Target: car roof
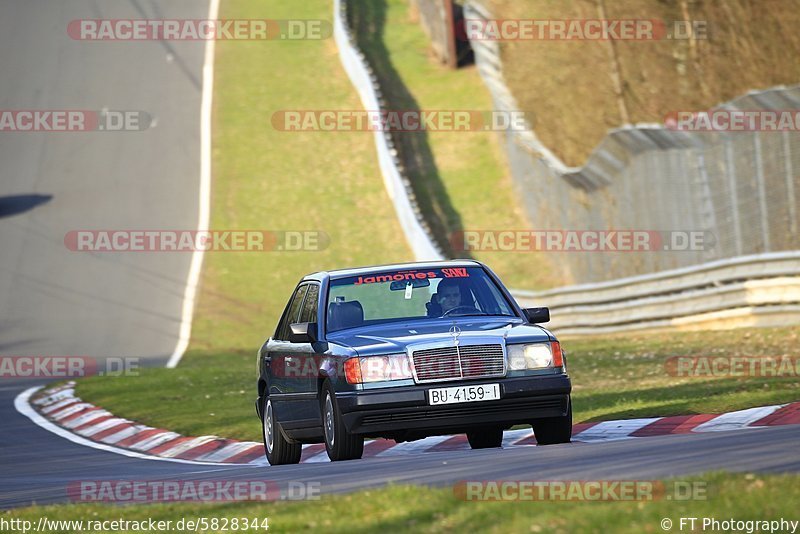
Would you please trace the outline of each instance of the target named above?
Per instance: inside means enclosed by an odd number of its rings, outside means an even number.
[[[373,273],[402,270],[415,270],[433,268],[462,267],[482,267],[483,265],[479,261],[466,259],[457,259],[455,260],[414,262],[406,263],[376,265],[326,271],[320,271],[306,275],[303,280],[310,280],[321,281],[326,277],[336,279]]]

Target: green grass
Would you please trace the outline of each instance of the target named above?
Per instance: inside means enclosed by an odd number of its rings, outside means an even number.
[[[332,39],[301,41],[221,41],[217,43],[213,125],[212,229],[253,229],[325,232],[330,243],[321,251],[216,253],[206,254],[188,361],[212,355],[238,365],[240,361],[227,353],[253,352],[271,334],[296,281],[309,272],[346,266],[411,260],[411,255],[383,184],[371,134],[360,132],[281,132],[271,126],[271,115],[278,110],[358,109],[362,106],[341,65]],[[229,19],[331,19],[331,0],[284,2],[276,0],[227,0],[222,3],[220,16]],[[250,379],[238,388],[250,388]]]
[[[800,400],[800,382],[797,377],[775,378],[679,378],[669,375],[664,364],[672,356],[740,356],[783,355],[796,356],[800,327],[766,329],[638,335],[563,340],[563,346],[568,353],[568,364],[574,387],[574,422],[701,413],[715,413]],[[212,352],[187,359],[176,369],[142,369],[140,377],[93,377],[79,382],[77,391],[80,396],[121,416],[188,435],[218,434],[224,437],[259,441],[260,427],[254,412],[256,378],[254,351],[241,352]]]
[[[482,131],[458,132],[447,131],[397,132],[394,136],[424,216],[441,240],[448,240],[452,233],[462,230],[478,231],[523,230],[530,226],[517,199],[497,133]],[[350,0],[349,5],[349,20],[356,31],[358,43],[377,75],[388,108],[398,110],[464,110],[487,111],[493,108],[491,98],[474,65],[455,70],[442,65],[431,55],[430,42],[417,19],[413,18],[408,0]],[[457,256],[464,257],[470,254],[477,259],[487,262],[510,287],[538,289],[563,284],[546,256],[515,252],[477,251],[470,253],[453,251]]]
[[[800,400],[800,382],[796,377],[731,377],[709,378],[672,376],[667,369],[666,361],[673,356],[798,356],[800,327],[745,329],[725,331],[709,331],[569,339],[561,341],[568,352],[570,374],[573,378],[575,411],[578,420],[587,421],[705,413],[722,413],[734,410]]]
[[[363,491],[347,495],[325,496],[317,501],[260,503],[132,505],[121,508],[106,505],[80,504],[37,507],[13,510],[0,515],[0,519],[23,519],[36,523],[43,516],[51,520],[102,520],[107,519],[144,520],[148,519],[176,521],[180,518],[268,518],[269,532],[325,531],[339,533],[400,532],[547,532],[562,533],[585,532],[662,532],[661,521],[666,517],[673,522],[672,530],[677,532],[681,517],[751,520],[797,520],[797,504],[799,477],[794,475],[713,474],[686,480],[705,484],[708,489],[706,500],[660,500],[633,502],[485,502],[458,499],[452,488],[436,489],[412,486],[391,486],[386,489]],[[66,529],[50,532],[72,532]]]

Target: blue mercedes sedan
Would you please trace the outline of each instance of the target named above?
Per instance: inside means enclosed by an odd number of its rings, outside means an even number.
[[[486,265],[470,259],[367,267],[313,273],[304,277],[294,289],[273,335],[258,350],[258,395],[255,408],[262,424],[266,457],[271,465],[298,463],[303,443],[324,443],[332,461],[357,459],[362,456],[365,438],[379,437],[403,442],[438,435],[465,433],[472,448],[501,447],[503,431],[521,423],[531,425],[539,445],[570,442],[572,426],[571,383],[560,344],[551,332],[539,325],[549,320],[548,308],[521,308],[496,276]]]

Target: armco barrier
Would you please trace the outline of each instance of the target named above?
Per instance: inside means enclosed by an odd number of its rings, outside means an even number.
[[[427,224],[422,216],[408,178],[403,175],[396,151],[388,132],[374,131],[374,138],[381,171],[386,189],[394,206],[400,225],[416,259],[420,260],[436,260],[445,259],[441,248],[433,239]],[[346,13],[346,0],[334,0],[334,35],[341,62],[351,82],[356,89],[365,109],[372,111],[385,109],[377,80],[366,61],[363,53],[358,49],[347,22]]]
[[[685,268],[600,283],[579,285],[538,292],[518,290],[511,291],[522,306],[550,306],[552,321],[547,327],[562,335],[596,334],[638,330],[731,328],[745,326],[772,326],[800,324],[800,252],[782,252],[739,257]]]

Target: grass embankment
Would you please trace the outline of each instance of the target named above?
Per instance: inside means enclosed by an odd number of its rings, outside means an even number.
[[[561,340],[568,353],[570,374],[573,378],[575,407],[578,420],[589,421],[703,413],[722,413],[745,408],[770,405],[800,400],[800,384],[796,376],[768,377],[710,377],[701,371],[697,377],[675,376],[674,362],[668,361],[674,356],[705,357],[735,357],[784,356],[797,357],[800,340],[800,327],[762,329],[616,336],[610,337]]]
[[[800,333],[800,327],[785,328],[606,337],[566,340],[562,345],[568,353],[569,372],[574,384],[574,422],[640,417],[725,412],[733,410],[800,400],[800,384],[796,377],[683,378],[672,376],[667,366],[668,359],[674,356],[796,356]],[[139,378],[95,378],[79,382],[77,394],[119,415],[189,435],[216,434],[236,439],[260,440],[260,427],[252,409],[255,395],[254,355],[233,353],[210,355],[204,358],[189,358],[176,370],[144,369]]]
[[[393,136],[424,215],[439,238],[448,242],[455,231],[478,231],[523,230],[530,227],[513,187],[498,134],[488,131],[423,131],[419,132],[395,132]],[[453,71],[440,63],[431,55],[430,43],[419,22],[413,16],[407,0],[349,0],[348,17],[357,37],[357,42],[376,74],[389,109],[406,111],[425,110],[489,111],[493,108],[491,98],[474,65]],[[509,287],[540,289],[564,284],[545,254],[481,251],[468,252],[452,250],[457,257],[471,256],[489,264]]]
[[[215,63],[212,216],[211,227],[222,229],[257,229],[324,232],[329,240],[327,247],[320,251],[221,253],[207,253],[188,359],[221,351],[243,350],[250,354],[271,334],[289,296],[300,277],[310,272],[353,265],[412,260],[411,255],[383,185],[371,136],[356,132],[286,132],[275,129],[269,119],[278,110],[359,109],[361,104],[339,61],[333,38],[321,40],[283,41],[219,41]],[[233,19],[331,19],[330,0],[286,3],[275,0],[226,0],[221,7],[223,17]]]
[[[268,518],[269,532],[315,531],[357,533],[410,531],[415,532],[550,532],[559,533],[588,532],[664,532],[661,525],[665,518],[672,521],[672,531],[679,531],[680,517],[750,520],[797,520],[796,498],[799,479],[798,475],[711,475],[690,479],[706,483],[708,499],[687,501],[663,500],[637,502],[483,502],[460,500],[451,489],[435,489],[413,486],[399,486],[344,495],[326,496],[317,501],[267,503],[138,505],[121,508],[101,505],[79,504],[18,509],[0,515],[4,519],[16,518],[37,523],[42,516],[52,520],[101,520],[122,518],[126,520],[172,520],[174,525],[179,518]],[[71,528],[51,532],[72,532]],[[697,520],[699,531],[702,519]]]
[[[800,12],[797,1],[730,0],[722,2],[667,2],[652,0],[621,0],[594,2],[571,0],[484,0],[496,19],[660,19],[665,21],[682,20],[706,21],[708,39],[687,39],[613,42],[594,40],[585,41],[521,40],[501,43],[504,76],[521,109],[534,111],[536,117],[534,129],[544,144],[570,165],[582,165],[609,129],[630,122],[663,122],[668,113],[679,111],[700,111],[741,95],[752,89],[762,89],[781,84],[796,84],[800,78],[800,64],[795,59],[800,51],[800,36],[796,30],[800,22]],[[616,68],[619,74],[621,93],[613,81],[612,74]]]

